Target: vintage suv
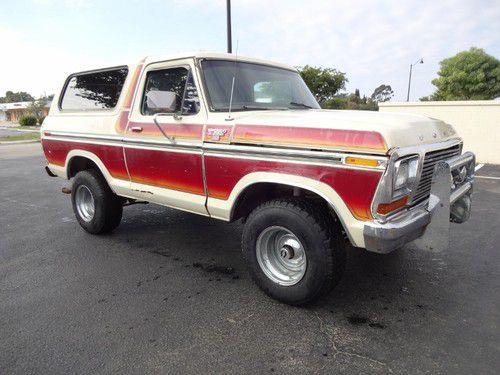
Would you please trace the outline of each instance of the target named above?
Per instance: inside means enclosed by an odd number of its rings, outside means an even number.
[[[433,247],[446,242],[449,221],[462,222],[469,218],[475,159],[470,151],[462,155],[462,142],[451,126],[437,120],[415,115],[354,111],[322,110],[296,70],[283,64],[225,54],[198,53],[164,58],[144,58],[140,63],[70,74],[57,95],[41,130],[43,148],[48,164],[46,168],[49,175],[69,179],[72,203],[77,220],[88,233],[99,234],[109,232],[120,224],[123,206],[146,201],[230,222],[241,219],[245,223],[242,239],[243,256],[256,283],[270,296],[289,304],[305,304],[328,292],[339,280],[343,271],[348,244],[374,252],[387,253],[423,236],[430,236],[426,246]]]

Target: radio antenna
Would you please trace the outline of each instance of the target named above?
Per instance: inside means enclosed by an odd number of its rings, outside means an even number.
[[[234,119],[231,115],[232,103],[234,91],[234,87],[235,83],[237,69],[238,53],[239,40],[237,40],[236,49],[236,51],[234,63],[234,70],[232,80],[230,96],[228,113],[228,117],[224,120],[229,121],[235,120]]]

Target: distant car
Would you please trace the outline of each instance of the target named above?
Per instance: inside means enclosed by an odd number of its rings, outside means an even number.
[[[463,222],[469,218],[475,159],[471,152],[462,155],[462,142],[452,127],[441,121],[414,115],[322,110],[296,70],[286,65],[227,54],[204,53],[164,58],[146,58],[139,63],[72,74],[66,80],[43,124],[42,139],[49,174],[71,179],[71,198],[77,220],[86,231],[95,234],[110,232],[120,224],[124,205],[145,201],[227,221],[242,219],[245,223],[242,239],[243,254],[254,280],[270,296],[290,304],[303,304],[316,299],[332,289],[340,279],[344,268],[347,243],[375,252],[386,253],[422,236],[430,224],[443,217],[445,222]]]

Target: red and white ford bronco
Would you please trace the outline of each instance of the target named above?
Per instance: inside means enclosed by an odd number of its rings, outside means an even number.
[[[374,252],[387,253],[421,237],[429,236],[428,247],[446,243],[449,221],[462,222],[469,218],[475,159],[470,151],[462,155],[462,142],[451,126],[441,121],[415,115],[354,111],[322,110],[295,69],[282,64],[226,54],[203,53],[165,58],[145,58],[140,63],[70,74],[57,95],[41,130],[43,148],[48,163],[46,170],[51,175],[69,179],[72,203],[77,220],[88,233],[99,234],[111,231],[119,225],[124,205],[146,201],[226,221],[242,219],[245,223],[242,239],[243,255],[255,282],[270,296],[289,304],[304,304],[317,298],[332,289],[342,276],[347,244]]]

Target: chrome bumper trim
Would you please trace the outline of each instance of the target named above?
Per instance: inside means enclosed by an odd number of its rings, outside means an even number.
[[[438,233],[442,236],[448,236],[448,231],[443,222],[449,227],[450,217],[450,206],[460,203],[460,199],[469,199],[473,189],[474,178],[475,156],[470,151],[462,155],[441,162],[436,165],[433,176],[433,186],[429,200],[425,206],[421,205],[394,215],[386,221],[375,220],[365,223],[364,230],[365,248],[370,251],[380,253],[388,253],[404,245],[421,237],[429,231],[434,236]],[[452,180],[454,173],[462,167],[466,167],[467,173],[461,185],[452,190]],[[443,230],[427,230],[434,221],[442,225]],[[470,201],[468,202],[469,212],[466,212],[463,222],[467,220],[470,213]],[[439,240],[435,243],[443,243],[442,239]]]
[[[450,204],[452,204],[454,203],[463,196],[471,190],[473,186],[471,182],[466,182],[466,183],[455,190],[450,196]]]
[[[423,235],[425,228],[431,221],[431,213],[424,208],[419,208],[408,211],[394,219],[385,223],[374,221],[367,222],[364,227],[365,248],[369,251],[380,253],[388,253],[418,238]]]

